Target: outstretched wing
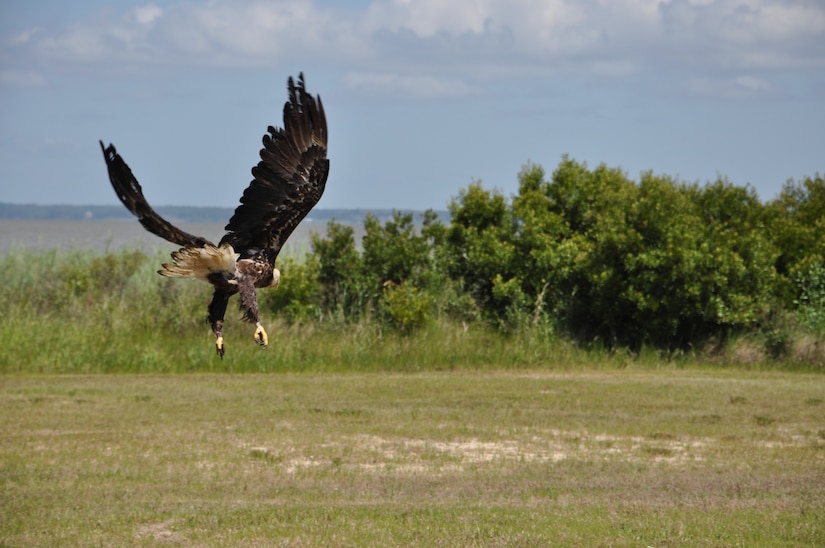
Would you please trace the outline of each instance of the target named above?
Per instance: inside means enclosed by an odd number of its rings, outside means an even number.
[[[245,191],[234,214],[225,228],[227,232],[220,242],[231,244],[237,252],[246,257],[262,253],[272,262],[291,233],[318,201],[324,190],[329,168],[327,153],[327,125],[320,97],[315,98],[306,92],[303,74],[299,74],[297,85],[291,77],[288,82],[289,101],[284,106],[284,129],[268,127],[269,134],[263,137],[264,148],[260,151],[261,161],[252,170],[254,179]]]
[[[118,197],[128,210],[136,216],[140,222],[149,232],[181,246],[196,246],[201,247],[207,244],[212,244],[208,240],[188,233],[176,227],[159,215],[148,203],[143,195],[142,189],[129,167],[118,153],[112,143],[106,148],[101,140],[100,145],[107,165],[110,181]]]

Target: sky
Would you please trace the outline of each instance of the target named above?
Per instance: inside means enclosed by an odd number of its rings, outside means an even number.
[[[303,70],[309,91],[322,96],[329,126],[330,175],[320,208],[443,209],[473,181],[512,197],[518,190],[518,173],[526,162],[542,165],[549,177],[564,155],[594,168],[601,164],[620,168],[634,181],[647,171],[701,184],[724,178],[736,185],[750,185],[765,202],[776,197],[786,181],[825,172],[825,2],[819,0],[297,0],[40,0],[0,0],[0,202],[50,204],[117,205],[97,140],[114,143],[142,185],[151,204],[234,207],[249,181],[267,125],[280,125],[287,78]]]

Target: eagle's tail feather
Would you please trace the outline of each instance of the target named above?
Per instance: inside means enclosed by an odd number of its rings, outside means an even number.
[[[185,247],[171,254],[174,263],[162,265],[163,269],[157,272],[164,276],[176,278],[195,278],[208,281],[210,274],[221,273],[235,273],[235,264],[239,256],[230,244],[225,243],[218,247],[208,244],[202,247]]]

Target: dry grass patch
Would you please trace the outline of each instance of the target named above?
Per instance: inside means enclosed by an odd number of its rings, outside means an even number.
[[[0,387],[0,545],[180,545],[184,546],[331,545],[650,545],[822,545],[825,540],[825,443],[822,426],[825,386],[822,376],[801,374],[685,371],[625,372],[314,375],[5,376]]]

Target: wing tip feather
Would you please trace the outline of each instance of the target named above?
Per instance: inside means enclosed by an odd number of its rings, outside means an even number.
[[[288,100],[284,103],[282,128],[269,126],[263,137],[259,163],[251,169],[253,180],[244,192],[236,209],[225,228],[226,234],[221,241],[233,243],[237,249],[252,248],[279,250],[296,226],[316,204],[324,190],[328,170],[326,117],[320,95],[314,96],[307,91],[304,73],[300,72],[297,77],[289,76],[287,80]],[[296,185],[304,188],[299,191]]]

